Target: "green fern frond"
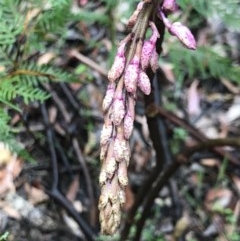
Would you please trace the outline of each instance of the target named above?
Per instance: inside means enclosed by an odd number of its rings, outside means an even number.
[[[48,65],[37,65],[36,63],[32,62],[30,63],[25,63],[19,66],[19,70],[15,73],[22,76],[22,81],[27,84],[33,82],[37,83],[39,81],[44,81],[48,80],[55,81],[61,81],[74,82],[78,81],[77,77],[75,75],[56,67]]]
[[[94,12],[87,10],[81,10],[81,11],[73,15],[74,20],[77,21],[82,21],[90,23],[98,22],[100,24],[108,25],[109,23],[109,16],[101,12]]]
[[[23,28],[23,17],[17,12],[15,7],[13,7],[17,4],[12,0],[6,1],[7,0],[0,2],[0,20],[1,18],[0,25],[0,46],[6,45],[10,45],[14,43],[16,39],[16,36],[22,32]]]
[[[4,103],[9,105],[12,101],[18,97],[22,97],[25,104],[29,104],[29,102],[37,100],[42,101],[46,100],[49,96],[49,95],[40,89],[36,86],[33,85],[35,84],[29,85],[23,84],[23,83],[19,77],[20,76],[16,76],[11,78],[6,78],[2,80],[1,79],[0,90],[0,101]]]
[[[170,62],[174,63],[174,70],[177,76],[183,73],[187,74],[191,78],[198,76],[199,78],[204,79],[211,77],[219,78],[224,77],[239,83],[240,79],[240,67],[232,64],[232,63],[228,58],[220,56],[217,53],[206,47],[198,47],[196,51],[190,51],[181,47],[174,46],[170,49],[169,54]]]
[[[40,15],[37,22],[35,29],[37,33],[44,33],[48,32],[62,34],[62,32],[65,26],[69,19],[70,15],[71,7],[71,2],[73,1],[67,0],[60,0],[58,1],[52,0],[48,2],[47,8],[44,8],[44,1],[42,6],[43,10]]]
[[[8,115],[4,109],[0,108],[0,137],[5,136],[7,136],[8,135],[10,131],[10,127],[8,123],[10,119],[9,115]]]
[[[194,0],[177,0],[178,4],[184,9],[186,9],[190,6],[206,18],[216,17],[216,16],[223,21],[226,25],[227,26],[235,30],[239,30],[240,26],[240,12],[239,1],[237,0],[227,0],[229,1],[214,0],[208,1],[210,0],[202,0],[198,1]]]

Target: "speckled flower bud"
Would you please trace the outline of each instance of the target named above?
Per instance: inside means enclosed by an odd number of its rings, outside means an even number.
[[[114,217],[115,225],[113,228],[116,230],[120,224],[121,218],[121,206],[119,202],[119,201],[113,204],[114,213]]]
[[[143,70],[145,70],[149,65],[152,54],[154,49],[156,45],[157,38],[159,38],[159,34],[157,29],[154,23],[152,22],[150,22],[150,26],[152,30],[152,34],[149,40],[145,40],[143,45],[141,57],[141,65]]]
[[[118,201],[118,197],[119,189],[118,179],[117,175],[113,175],[115,176],[113,177],[111,183],[109,187],[109,198],[112,204],[116,203]]]
[[[157,54],[156,49],[155,47],[152,53],[152,55],[150,61],[150,65],[153,72],[156,73],[156,72],[159,67],[158,59],[159,57],[158,52]]]
[[[105,167],[105,171],[107,176],[107,178],[112,178],[112,177],[114,174],[116,170],[117,166],[115,157],[112,157],[108,158],[104,161],[106,161]]]
[[[115,91],[115,85],[114,83],[110,83],[108,86],[105,96],[103,100],[102,109],[103,107],[103,112],[106,112],[109,108],[113,101],[113,99]]]
[[[116,138],[114,142],[114,148],[113,146],[114,154],[114,155],[116,159],[116,161],[121,162],[123,160],[124,160],[125,153],[126,147],[126,141],[124,139]]]
[[[151,91],[151,86],[150,81],[146,73],[142,70],[141,69],[139,76],[138,82],[138,86],[142,92],[146,95],[149,95]]]
[[[139,2],[136,9],[130,17],[128,21],[128,25],[127,23],[128,28],[130,28],[130,29],[135,25],[137,18],[139,14],[139,13],[143,7],[144,3],[142,0],[141,2]]]
[[[101,147],[100,155],[100,159],[102,162],[105,158],[107,153],[108,148],[108,144],[103,145]]]
[[[131,135],[133,130],[134,118],[129,112],[125,115],[124,120],[124,136],[127,141],[129,139]]]
[[[125,59],[124,50],[126,45],[126,41],[122,41],[119,46],[112,66],[108,73],[108,79],[112,82],[119,78],[122,74],[125,66],[126,57]]]
[[[107,174],[104,168],[102,167],[99,177],[99,182],[100,186],[102,186],[106,183],[107,179]]]
[[[129,142],[126,141],[126,148],[124,154],[124,162],[125,160],[127,167],[129,164],[131,154],[131,150],[130,147]]]
[[[121,207],[122,206],[126,203],[126,195],[124,191],[122,190],[120,190],[118,194],[119,199]]]
[[[127,170],[127,165],[125,161],[123,161],[119,163],[118,174],[118,180],[120,184],[122,187],[126,187],[128,183]]]
[[[116,98],[118,99],[115,99],[113,103],[112,120],[115,126],[116,124],[116,126],[120,125],[121,122],[125,114],[125,109],[124,100],[120,98],[121,99]]]
[[[109,197],[108,194],[107,185],[104,185],[102,188],[100,197],[99,198],[99,202],[98,206],[99,208],[103,208],[106,207],[106,206],[108,202]]]
[[[186,46],[187,48],[195,50],[196,48],[196,42],[194,37],[189,29],[181,23],[180,22],[176,22],[171,25],[172,26],[168,29],[169,31],[169,33],[175,36],[180,40],[182,44]]]
[[[167,13],[171,13],[175,12],[178,8],[178,6],[176,2],[176,0],[164,0],[162,6],[163,11]]]
[[[140,59],[136,54],[130,62],[126,69],[124,76],[124,82],[126,90],[130,93],[135,93],[137,88],[137,81],[139,73],[139,67]]]
[[[112,134],[113,128],[112,124],[108,122],[105,122],[103,126],[103,128],[101,134],[100,144],[102,145],[106,145],[108,141],[109,141]]]

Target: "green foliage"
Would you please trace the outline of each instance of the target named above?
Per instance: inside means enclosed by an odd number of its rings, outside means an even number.
[[[240,77],[240,67],[232,63],[230,59],[222,56],[215,52],[209,47],[199,47],[194,51],[190,51],[186,49],[179,45],[170,47],[169,56],[170,60],[174,65],[174,70],[177,76],[181,76],[184,73],[191,79],[196,76],[201,79],[206,79],[210,77],[220,78],[223,77],[227,78],[231,80],[239,83]]]
[[[9,232],[5,232],[4,234],[0,236],[0,241],[7,241],[8,235],[9,237]]]
[[[237,0],[227,0],[229,1],[214,0],[210,1],[206,0],[197,1],[195,0],[177,0],[178,4],[184,9],[186,9],[190,7],[194,9],[206,18],[218,17],[220,19],[229,27],[233,29],[238,30],[240,27],[240,14],[239,1]]]
[[[0,15],[1,19],[0,26],[0,141],[5,143],[19,153],[23,153],[23,149],[15,143],[13,138],[15,130],[9,124],[10,119],[9,110],[22,111],[22,105],[26,105],[33,101],[37,101],[44,102],[50,95],[40,88],[40,84],[47,81],[76,81],[76,78],[71,74],[53,65],[39,65],[36,58],[46,51],[50,42],[53,46],[55,43],[54,39],[60,39],[59,36],[66,31],[66,25],[71,14],[70,9],[72,2],[71,0],[61,0],[57,1],[53,0],[47,1],[43,0],[39,1],[31,0],[27,1],[7,0],[2,0],[0,4]],[[51,38],[48,37],[50,34]]]

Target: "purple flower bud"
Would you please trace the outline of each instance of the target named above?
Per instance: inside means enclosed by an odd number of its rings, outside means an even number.
[[[159,34],[157,29],[154,23],[152,22],[150,22],[150,26],[152,30],[152,35],[149,40],[145,40],[143,46],[141,56],[141,65],[143,70],[145,70],[149,65],[153,50],[154,50],[156,43],[158,37],[159,39]]]
[[[129,139],[131,135],[133,130],[133,126],[134,120],[130,113],[129,112],[125,115],[124,120],[124,135],[125,139],[129,140],[127,139]]]
[[[196,48],[196,42],[194,37],[189,29],[181,23],[180,22],[176,22],[171,25],[172,26],[168,29],[169,31],[169,33],[175,36],[180,40],[182,44],[184,44],[187,48],[195,50]]]
[[[120,45],[117,51],[116,56],[115,58],[112,66],[108,73],[108,79],[113,82],[114,81],[120,77],[123,72],[125,65],[126,57],[125,59],[124,50],[126,45],[126,41],[123,41]]]
[[[115,126],[116,124],[116,126],[120,125],[121,122],[125,114],[125,109],[124,100],[120,98],[118,98],[114,100],[113,105],[112,120]]]
[[[176,0],[164,0],[162,7],[163,11],[167,13],[171,13],[175,12],[178,8],[178,6],[176,2]]]
[[[139,76],[138,82],[138,86],[142,92],[146,95],[149,95],[151,91],[151,86],[150,81],[146,73],[142,70],[141,69]]]
[[[106,112],[109,108],[112,103],[115,91],[115,84],[111,83],[108,86],[103,102],[102,106],[103,110],[103,112]]]
[[[159,57],[157,51],[156,53],[156,49],[155,47],[152,53],[152,55],[150,61],[150,65],[153,72],[155,73],[159,67],[158,58]]]
[[[135,93],[137,88],[137,81],[139,73],[139,67],[140,59],[136,54],[130,62],[126,69],[124,76],[124,82],[126,90],[130,93]]]

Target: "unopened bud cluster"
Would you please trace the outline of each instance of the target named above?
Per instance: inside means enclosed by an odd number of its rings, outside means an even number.
[[[151,35],[149,39],[144,38],[146,33],[137,35],[135,25],[142,19],[138,17],[145,5],[151,4],[151,0],[144,0],[139,3],[135,11],[129,20],[128,27],[132,28],[132,32],[124,39],[120,43],[112,66],[108,73],[109,84],[103,101],[104,123],[101,135],[101,150],[100,157],[102,164],[99,179],[101,190],[99,205],[101,229],[102,233],[113,235],[115,233],[120,224],[121,218],[121,209],[125,203],[125,189],[128,184],[127,170],[131,154],[129,144],[129,139],[132,133],[134,124],[136,93],[139,88],[144,94],[149,95],[151,91],[151,84],[148,76],[146,73],[147,68],[151,68],[153,72],[156,72],[158,65],[158,54],[156,50],[156,44],[157,40],[160,36],[154,23],[148,20],[144,23],[145,30],[148,26],[151,30]],[[170,33],[177,36],[188,48],[195,48],[195,44],[186,28],[177,23],[171,24],[164,15],[164,11],[168,12],[173,11],[177,8],[175,1],[165,1],[159,11],[160,17],[166,26]]]
[[[144,94],[149,95],[151,90],[150,80],[145,71],[150,66],[155,73],[158,67],[158,55],[156,51],[156,42],[159,35],[158,31],[153,22],[149,22],[149,26],[152,32],[151,38],[147,39],[140,38],[135,43],[136,47],[130,59],[128,55],[128,47],[133,43],[134,34],[130,33],[125,39],[120,42],[113,64],[108,73],[109,84],[103,101],[104,123],[101,135],[101,149],[100,158],[102,162],[102,167],[100,173],[99,181],[101,186],[101,192],[99,201],[100,219],[102,232],[108,234],[113,234],[117,229],[121,220],[121,209],[125,202],[125,189],[128,184],[127,168],[129,164],[130,156],[129,138],[130,138],[133,130],[135,114],[135,101],[137,89],[140,89]],[[142,8],[145,2],[140,2],[136,10],[129,20],[129,26],[133,27],[137,21],[138,15]]]

